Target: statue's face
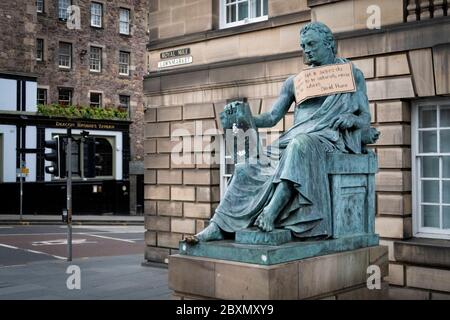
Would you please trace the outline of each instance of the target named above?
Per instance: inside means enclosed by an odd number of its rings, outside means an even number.
[[[312,31],[307,31],[301,38],[300,44],[304,52],[304,60],[305,64],[310,65],[322,65],[330,62],[330,56],[334,56],[331,49],[322,36],[318,32]]]

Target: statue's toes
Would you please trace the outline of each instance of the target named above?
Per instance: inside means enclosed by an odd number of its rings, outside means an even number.
[[[264,230],[264,224],[262,220],[258,220],[260,221],[256,221],[258,222],[254,224],[259,228],[259,229]]]
[[[263,227],[263,231],[267,232],[269,227],[269,225],[265,222],[264,221]]]
[[[199,239],[195,236],[189,236],[184,239],[186,243],[191,244],[189,245],[194,245],[198,243],[199,241]]]

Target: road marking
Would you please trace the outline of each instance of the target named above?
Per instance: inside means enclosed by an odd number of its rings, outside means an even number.
[[[1,244],[0,242],[0,246],[3,247],[9,248],[12,249],[20,249],[17,247],[4,244]]]
[[[37,254],[41,254],[53,257],[59,259],[65,260],[67,258],[63,257],[54,255],[44,252],[36,251],[37,250],[25,249],[21,249],[28,252]]]
[[[8,226],[0,226],[0,229],[10,229],[14,227]]]
[[[47,254],[42,252],[29,249],[22,249],[24,250],[31,253],[40,254]]]
[[[43,246],[62,245],[67,245],[67,239],[58,239],[56,240],[52,240],[38,241],[32,242],[32,246]],[[94,243],[98,243],[95,241],[87,241],[87,239],[73,239],[72,242],[73,245],[83,244]]]
[[[63,257],[55,255],[51,255],[53,257],[61,260],[65,260],[68,258],[64,257]]]
[[[126,242],[129,243],[135,243],[134,241],[126,239],[117,238],[105,236],[98,235],[86,233],[81,233],[81,234],[89,236],[96,237],[100,238],[113,240]]]
[[[4,268],[19,267],[23,267],[27,265],[24,264],[21,264],[17,265],[0,265],[0,268]]]
[[[43,252],[33,250],[29,249],[24,249],[13,246],[8,245],[0,243],[0,247],[4,247],[17,250],[20,250],[36,254],[41,254],[54,257],[54,258],[59,259],[65,260],[67,258],[50,254]]]

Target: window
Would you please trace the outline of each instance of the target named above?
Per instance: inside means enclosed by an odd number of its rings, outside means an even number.
[[[90,95],[90,106],[93,107],[98,108],[102,106],[102,95],[101,93],[91,92]]]
[[[95,148],[95,172],[96,178],[114,178],[114,159],[115,137],[96,136],[90,135],[89,138],[95,138],[96,143]],[[87,157],[89,153],[88,148],[88,144],[78,135],[73,135],[74,139],[72,141],[72,175],[74,179],[85,179],[89,174],[87,165],[89,160]],[[67,157],[67,153],[63,153],[63,158]],[[59,134],[59,136],[64,136],[63,134]],[[61,160],[65,162],[65,159]]]
[[[44,0],[36,0],[36,9],[38,13],[43,13],[44,11]]]
[[[42,39],[36,39],[36,60],[39,61],[43,61],[44,55],[44,40]]]
[[[221,0],[221,28],[225,28],[230,27],[241,25],[248,23],[262,21],[267,20],[268,16],[268,0]]]
[[[74,178],[81,177],[81,164],[80,159],[81,141],[76,139],[73,139],[71,145],[71,154],[72,160],[71,158],[72,172],[72,177]]]
[[[126,95],[119,95],[119,104],[120,108],[127,110],[129,110],[130,106],[130,96]]]
[[[58,16],[60,20],[67,20],[69,16],[68,10],[67,10],[70,5],[71,5],[71,1],[69,0],[58,0]]]
[[[69,88],[59,88],[58,91],[58,103],[61,105],[72,105],[72,100],[73,90]]]
[[[221,178],[220,183],[220,193],[222,198],[226,191],[230,180],[234,172],[235,166],[235,158],[231,149],[226,147],[226,141],[225,136],[219,137],[220,141],[220,156],[221,154],[220,163],[220,174]]]
[[[43,105],[47,104],[47,89],[38,88],[37,91],[37,104],[39,105]]]
[[[95,149],[95,174],[97,178],[102,177],[113,177],[114,158],[113,153],[114,138],[94,137],[96,142]],[[85,143],[84,148],[84,162],[82,163],[87,163],[86,155],[88,154],[87,150],[87,146]],[[84,167],[84,175],[87,175],[87,169],[88,168]]]
[[[120,35],[121,34],[129,35],[130,31],[130,10],[128,9],[120,8],[119,28]]]
[[[60,42],[59,45],[59,60],[58,58],[59,63],[59,67],[62,68],[70,69],[71,68],[72,56],[72,44],[63,42]]]
[[[120,51],[119,54],[119,74],[122,75],[129,75],[130,56],[130,53],[128,52]]]
[[[91,5],[91,26],[96,27],[102,27],[103,6],[102,4],[94,2],[92,2]]]
[[[102,48],[96,47],[90,47],[90,71],[97,72],[101,72],[102,64]]]
[[[421,103],[414,108],[413,129],[413,170],[414,182],[413,186],[414,208],[414,226],[415,234],[419,236],[437,237],[450,238],[450,101],[441,103]]]

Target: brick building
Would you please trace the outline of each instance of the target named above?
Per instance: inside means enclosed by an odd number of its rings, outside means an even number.
[[[147,15],[148,9],[148,0],[116,0],[112,1],[68,0],[38,0],[34,1],[2,1],[1,20],[2,34],[0,64],[0,71],[23,72],[31,72],[37,79],[37,90],[35,104],[51,104],[88,106],[95,108],[121,107],[127,111],[132,122],[124,139],[131,142],[122,154],[127,164],[123,169],[123,175],[126,182],[126,193],[130,200],[126,210],[119,212],[136,214],[142,211],[143,201],[143,87],[142,80],[146,72],[146,45],[148,41]],[[114,158],[115,165],[119,166],[122,161]]]
[[[447,34],[450,27],[448,1],[367,0],[262,0],[241,2],[216,0],[173,1],[151,0],[150,5],[150,41],[148,45],[148,68],[150,72],[144,81],[146,107],[145,116],[145,179],[146,259],[150,261],[166,261],[167,256],[177,252],[178,242],[186,235],[199,232],[214,212],[231,173],[227,167],[214,160],[218,157],[201,147],[220,138],[221,130],[217,116],[229,100],[246,98],[255,114],[269,110],[284,80],[302,69],[302,53],[299,47],[299,29],[309,21],[321,21],[328,25],[336,35],[339,56],[351,59],[365,74],[373,124],[381,133],[380,140],[373,147],[379,158],[379,172],[376,176],[377,198],[376,232],[381,236],[381,243],[389,247],[391,295],[396,298],[429,299],[450,298],[450,78],[450,39]],[[293,124],[292,109],[272,130],[283,130]],[[179,162],[180,151],[189,161]],[[221,148],[219,158],[226,157]]]

